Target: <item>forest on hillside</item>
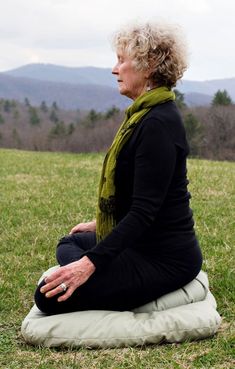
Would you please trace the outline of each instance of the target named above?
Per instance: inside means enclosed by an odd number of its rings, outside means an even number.
[[[117,107],[113,106],[102,113],[92,109],[88,111],[77,110],[73,111],[63,110],[54,101],[49,107],[44,100],[40,106],[32,106],[29,100],[26,98],[23,104],[14,100],[0,99],[0,147],[5,148],[13,148],[26,150],[47,151],[90,152],[106,151],[110,144],[124,116],[124,111],[120,111]],[[195,157],[217,160],[235,160],[235,106],[225,90],[216,93],[210,107],[199,107],[189,108],[185,103],[183,94],[176,90],[176,102],[182,114],[190,147],[190,156]]]

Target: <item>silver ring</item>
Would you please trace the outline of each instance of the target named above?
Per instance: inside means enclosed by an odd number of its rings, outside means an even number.
[[[61,283],[60,286],[61,289],[65,292],[67,289],[68,288],[65,283]]]

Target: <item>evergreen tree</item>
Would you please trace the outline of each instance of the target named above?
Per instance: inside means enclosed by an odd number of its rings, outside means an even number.
[[[21,141],[20,136],[16,128],[13,128],[12,131],[12,137],[15,144],[16,149],[17,148],[20,148],[21,146]]]
[[[67,134],[70,135],[74,132],[75,128],[75,126],[73,122],[71,122],[68,127],[67,130]]]
[[[105,114],[105,119],[107,119],[111,118],[120,112],[120,109],[115,106],[112,106],[112,108],[108,109]]]
[[[11,109],[11,104],[9,100],[5,100],[3,108],[5,112],[9,113]]]
[[[24,100],[25,106],[30,107],[31,105],[29,99],[26,97]]]
[[[52,104],[52,108],[57,111],[58,110],[58,106],[55,100]]]
[[[182,109],[186,107],[187,106],[184,100],[184,94],[179,91],[178,89],[175,89],[173,90],[175,94],[175,100],[176,104],[180,110],[181,109]]]
[[[88,114],[87,116],[89,120],[89,121],[93,123],[99,119],[100,119],[101,115],[102,114],[98,113],[93,109],[91,109]]]
[[[197,118],[191,113],[189,113],[185,116],[184,121],[187,139],[190,147],[190,155],[195,156],[199,154],[200,148],[202,144],[203,134],[203,130],[201,125]]]
[[[232,104],[232,100],[227,91],[225,90],[218,90],[215,94],[212,101],[212,105],[214,106],[223,105],[225,106],[230,105]]]
[[[56,123],[60,120],[59,119],[55,111],[56,110],[52,110],[50,114],[49,118],[52,122]]]
[[[15,120],[18,120],[20,116],[20,114],[18,110],[16,110],[18,109],[14,110],[14,115],[13,116]]]
[[[1,113],[0,116],[0,124],[4,124],[5,122],[4,118],[3,117]]]
[[[102,113],[96,112],[96,110],[92,109],[88,112],[88,113],[84,122],[83,122],[85,126],[89,128],[93,128],[94,127],[96,122],[102,118]]]
[[[40,107],[41,110],[46,113],[48,110],[48,109],[47,105],[45,101],[42,101]]]
[[[37,112],[37,109],[33,107],[30,107],[29,111],[30,117],[30,121],[31,125],[39,125],[40,123],[40,119]]]
[[[50,132],[50,136],[65,136],[66,134],[66,129],[65,125],[63,121],[59,121],[61,122],[56,123],[54,127],[52,128]]]

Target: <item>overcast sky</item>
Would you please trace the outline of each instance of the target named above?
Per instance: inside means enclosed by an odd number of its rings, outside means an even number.
[[[0,65],[0,71],[6,71],[30,63],[49,63],[67,66],[85,66],[112,67],[115,61],[115,55],[110,46],[110,39],[113,32],[123,24],[133,20],[153,20],[159,17],[182,26],[187,36],[190,53],[190,67],[183,78],[193,80],[202,80],[235,77],[235,0],[229,0],[79,0],[0,0],[0,48],[1,52]]]

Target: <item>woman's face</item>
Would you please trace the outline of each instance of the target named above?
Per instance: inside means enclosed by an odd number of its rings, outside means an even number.
[[[136,71],[133,60],[122,51],[117,51],[117,57],[118,61],[116,65],[112,68],[112,74],[116,75],[120,94],[124,95],[134,100],[143,93],[146,89],[147,79],[145,71]]]

